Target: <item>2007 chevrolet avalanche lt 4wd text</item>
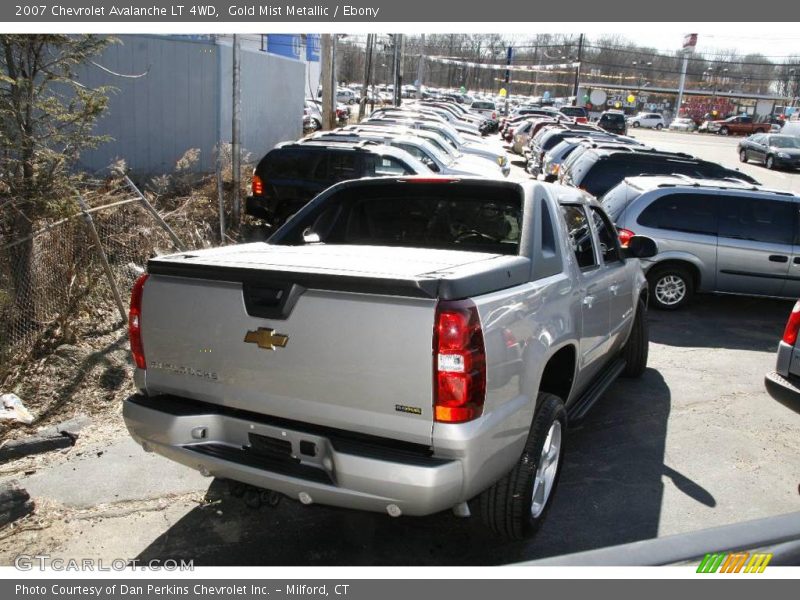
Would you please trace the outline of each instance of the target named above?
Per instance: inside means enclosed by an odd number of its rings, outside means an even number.
[[[648,348],[646,320],[647,284],[637,259],[656,254],[654,241],[637,236],[623,249],[603,208],[580,191],[544,183],[434,178],[385,178],[342,182],[325,191],[295,215],[267,241],[154,258],[133,289],[129,327],[138,393],[124,403],[124,419],[133,438],[144,447],[207,474],[265,488],[299,500],[399,515],[428,515],[448,508],[467,516],[472,501],[495,532],[517,538],[531,534],[542,521],[558,479],[566,424],[583,416],[617,375],[638,376],[645,370]]]

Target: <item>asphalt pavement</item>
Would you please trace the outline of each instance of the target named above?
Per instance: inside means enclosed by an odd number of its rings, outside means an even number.
[[[766,187],[793,192],[800,194],[800,171],[767,170],[763,165],[752,162],[740,163],[737,147],[742,138],[741,136],[724,136],[713,134],[687,133],[651,129],[631,128],[629,132],[630,136],[656,148],[674,152],[685,152],[701,158],[719,163],[726,167],[738,169],[754,178]]]
[[[763,374],[774,366],[775,350],[792,303],[765,299],[704,296],[683,312],[650,312],[651,346],[649,368],[641,379],[616,381],[579,429],[569,430],[562,476],[548,519],[534,539],[511,543],[487,533],[476,516],[464,520],[446,512],[423,518],[401,517],[308,505],[285,499],[276,507],[249,508],[241,498],[231,497],[225,484],[144,452],[126,437],[92,449],[21,481],[53,520],[47,529],[20,534],[0,543],[0,563],[8,564],[22,547],[64,558],[192,559],[196,565],[499,565],[701,529],[800,510],[800,413],[772,400],[763,389]]]

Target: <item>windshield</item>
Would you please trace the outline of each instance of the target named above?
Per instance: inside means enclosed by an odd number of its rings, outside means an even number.
[[[789,136],[774,136],[770,138],[769,143],[770,146],[781,148],[787,148],[796,149],[800,148],[800,138],[797,138]]]
[[[452,148],[445,137],[435,132],[418,130],[416,133],[423,139],[429,143],[442,153],[444,153],[453,158],[457,158],[461,154]],[[415,133],[413,130],[409,133]]]
[[[322,203],[310,205],[291,220],[269,242],[284,245],[304,245],[312,232],[321,243],[332,245],[362,245],[461,250],[509,255],[518,255],[521,235],[523,206],[522,195],[516,189],[469,185],[445,186],[427,183],[396,182],[389,184],[347,187],[329,197]]]

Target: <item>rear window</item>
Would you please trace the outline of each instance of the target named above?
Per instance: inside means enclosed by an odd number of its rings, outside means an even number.
[[[326,180],[327,176],[323,152],[298,149],[276,149],[267,154],[264,160],[263,172],[267,179],[297,179],[304,180],[319,179]]]
[[[625,123],[625,117],[623,114],[615,113],[604,113],[601,117],[601,121],[611,122],[616,123]]]
[[[585,109],[581,107],[562,107],[559,111],[563,114],[570,117],[587,117],[587,113]]]
[[[305,243],[303,233],[315,233],[324,244],[370,245],[475,251],[511,255],[518,255],[522,224],[523,203],[521,191],[515,187],[456,184],[394,183],[383,185],[356,186],[344,189],[315,206],[310,205],[285,225],[269,242],[292,245]]]
[[[478,109],[491,110],[495,110],[495,104],[492,102],[478,101],[480,102],[473,102],[470,108]]]

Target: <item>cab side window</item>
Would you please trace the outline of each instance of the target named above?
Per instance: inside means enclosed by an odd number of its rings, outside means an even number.
[[[618,246],[616,232],[606,216],[601,213],[597,208],[593,207],[590,209],[595,227],[597,231],[600,247],[600,253],[605,264],[622,261]]]
[[[581,206],[571,205],[564,205],[562,208],[562,213],[566,222],[569,234],[570,242],[572,248],[579,266],[582,270],[597,266],[597,262],[595,256],[592,233],[588,218],[585,211]]]

